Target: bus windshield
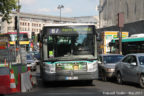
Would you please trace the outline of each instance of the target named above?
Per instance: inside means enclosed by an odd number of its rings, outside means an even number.
[[[26,34],[19,34],[19,40],[22,41],[27,41],[28,39],[28,35]],[[17,39],[17,34],[10,34],[10,41],[16,41]]]
[[[94,48],[93,37],[93,33],[92,28],[87,26],[87,27],[66,28],[64,27],[60,29],[61,28],[57,28],[57,34],[55,34],[55,32],[52,34],[50,34],[47,36],[48,52],[49,57],[59,57],[73,55],[93,55],[94,51],[93,53]],[[51,33],[51,30],[48,31]]]

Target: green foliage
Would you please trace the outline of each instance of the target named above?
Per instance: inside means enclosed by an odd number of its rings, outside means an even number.
[[[13,11],[19,8],[17,4],[18,0],[0,0],[0,13],[2,16],[2,21],[4,21],[6,20],[8,23],[10,18],[9,14]]]

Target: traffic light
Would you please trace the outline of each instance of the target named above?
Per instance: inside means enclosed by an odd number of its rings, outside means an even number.
[[[16,15],[15,17],[15,30],[17,30],[17,26],[18,20],[16,19],[18,19]]]
[[[34,40],[35,36],[35,32],[32,32],[32,40]]]

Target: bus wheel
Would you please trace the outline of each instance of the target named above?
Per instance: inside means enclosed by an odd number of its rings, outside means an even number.
[[[48,85],[48,81],[47,81],[43,79],[42,78],[42,82],[43,86],[47,86]]]
[[[93,85],[93,80],[87,80],[86,83],[88,85]]]
[[[144,75],[141,75],[139,81],[140,87],[143,88],[144,88]]]

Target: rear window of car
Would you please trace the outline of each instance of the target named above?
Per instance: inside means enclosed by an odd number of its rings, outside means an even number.
[[[32,60],[32,56],[28,55],[27,56],[27,60]]]
[[[120,61],[124,56],[120,55],[116,55],[110,56],[111,55],[107,56],[104,56],[103,59],[104,63],[115,63]]]

